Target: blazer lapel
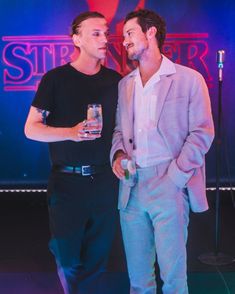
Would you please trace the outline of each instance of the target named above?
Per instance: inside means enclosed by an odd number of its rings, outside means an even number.
[[[134,114],[134,91],[135,81],[134,77],[130,77],[130,78],[127,82],[125,89],[126,93],[125,91],[126,102],[125,100],[126,105],[126,109],[129,122],[130,130],[131,128],[133,134],[133,130]]]
[[[161,80],[156,84],[155,88],[157,96],[157,102],[156,117],[156,121],[157,125],[158,123],[163,106],[169,90],[172,82],[172,79],[165,76],[166,77],[161,77]]]

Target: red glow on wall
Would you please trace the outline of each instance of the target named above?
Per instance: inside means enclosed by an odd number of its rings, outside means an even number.
[[[135,9],[136,10],[145,8],[145,0],[140,0]]]
[[[110,22],[113,20],[113,19],[115,15],[119,4],[119,0],[114,0],[106,1],[105,6],[103,2],[104,1],[94,0],[87,0],[87,1],[89,8],[90,11],[97,11],[103,14],[109,23]]]

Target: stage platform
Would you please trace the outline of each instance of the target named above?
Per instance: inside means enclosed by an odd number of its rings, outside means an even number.
[[[1,236],[0,249],[0,294],[63,294],[56,274],[56,270],[53,258],[49,252],[47,246],[50,236],[49,232],[47,208],[46,203],[46,192],[0,192],[0,232]],[[215,192],[207,192],[210,205],[210,211],[202,214],[191,214],[191,219],[189,228],[188,249],[188,277],[190,294],[235,294],[235,262],[229,265],[219,266],[211,266],[203,264],[198,260],[198,255],[215,250],[214,249],[215,209]],[[109,273],[103,275],[99,280],[95,281],[93,285],[85,286],[83,294],[128,294],[129,283],[126,271],[126,267],[122,244],[120,230],[116,237],[111,256],[109,266]],[[221,251],[235,257],[235,210],[230,192],[225,191],[221,193]],[[158,293],[162,293],[159,289]]]

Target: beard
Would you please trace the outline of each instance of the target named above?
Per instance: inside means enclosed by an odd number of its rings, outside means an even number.
[[[134,51],[127,52],[128,56],[128,57],[130,60],[134,60],[138,61],[140,60],[142,55],[144,51],[145,50],[142,50],[138,52]]]
[[[130,50],[127,50],[127,53],[128,57],[130,60],[134,60],[139,61],[144,54],[146,50],[147,48],[148,50],[148,46],[146,46],[144,45],[139,48],[134,45],[131,45]]]

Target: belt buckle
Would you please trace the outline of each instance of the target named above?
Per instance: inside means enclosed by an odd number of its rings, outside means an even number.
[[[91,166],[89,165],[85,166],[82,166],[81,168],[81,172],[82,176],[87,176],[91,175],[91,171],[90,170]]]

